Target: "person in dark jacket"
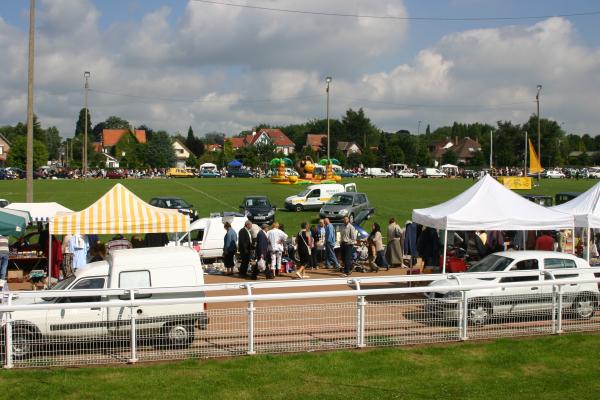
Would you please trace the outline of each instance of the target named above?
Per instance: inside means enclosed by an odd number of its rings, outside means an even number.
[[[436,230],[430,227],[426,227],[422,232],[417,242],[417,249],[424,263],[424,266],[439,266],[440,246],[439,241],[439,237]]]
[[[257,233],[256,240],[256,248],[255,253],[256,263],[252,269],[251,279],[256,280],[259,272],[259,263],[262,263],[266,277],[266,279],[274,279],[271,269],[266,266],[268,259],[269,261],[268,248],[268,239],[266,233],[268,226],[267,224],[263,224],[261,230]]]
[[[226,232],[224,239],[223,255],[224,263],[226,270],[226,275],[233,275],[233,269],[235,265],[235,254],[237,251],[237,235],[235,231],[231,226],[230,222],[225,222],[224,225]]]
[[[238,249],[240,256],[241,261],[240,262],[239,273],[240,277],[246,277],[253,247],[251,231],[252,225],[251,221],[246,221],[243,227],[239,230],[238,235]]]

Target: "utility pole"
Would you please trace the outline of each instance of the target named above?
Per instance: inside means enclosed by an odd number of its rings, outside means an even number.
[[[330,83],[332,79],[329,75],[326,79],[327,86],[326,89],[327,96],[326,107],[327,129],[327,163],[328,165],[331,161],[330,146],[330,120],[329,116],[330,96]]]
[[[540,103],[539,99],[540,95],[540,92],[542,88],[542,85],[538,84],[537,87],[536,101],[537,105],[537,130],[538,152],[538,158],[540,166],[540,170],[538,170],[537,179],[539,184],[541,176],[541,163],[542,159],[541,152],[541,141],[540,118]]]
[[[28,89],[27,112],[27,144],[26,153],[27,157],[26,164],[26,202],[33,202],[33,113],[33,92],[34,70],[34,47],[35,25],[35,0],[30,0],[29,29],[29,42],[28,65]]]
[[[491,129],[490,132],[490,156],[489,160],[490,170],[490,174],[493,167],[493,129]]]
[[[89,115],[88,106],[88,95],[89,87],[88,80],[90,76],[90,72],[85,70],[84,74],[85,82],[85,103],[84,107],[85,111],[85,115],[84,136],[82,152],[82,160],[83,165],[82,167],[83,177],[85,180],[87,176],[88,162],[88,153],[87,149],[88,145],[88,113]]]

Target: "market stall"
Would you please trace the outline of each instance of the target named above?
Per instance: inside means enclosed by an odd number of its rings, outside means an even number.
[[[71,212],[73,211],[55,202],[33,202],[31,203],[12,203],[5,207],[7,209],[25,211],[29,213],[33,222],[47,222],[58,213]]]
[[[49,220],[50,243],[52,235],[95,234],[131,234],[152,233],[189,232],[189,217],[174,210],[159,208],[150,205],[138,197],[121,184],[117,184],[94,203],[82,211],[66,213],[59,213]]]
[[[444,230],[444,250],[447,248],[448,230],[457,231],[488,230],[510,230],[517,231],[540,230],[574,229],[574,217],[566,213],[540,206],[527,200],[503,186],[490,176],[486,175],[475,184],[459,195],[443,203],[429,208],[413,210],[412,220],[419,224],[437,229]],[[446,251],[444,251],[442,267],[445,273],[446,257]]]
[[[590,262],[590,245],[591,229],[596,229],[600,228],[600,183],[598,183],[582,194],[563,204],[550,208],[553,210],[571,215],[574,219],[574,226],[585,229],[587,234],[586,259]]]

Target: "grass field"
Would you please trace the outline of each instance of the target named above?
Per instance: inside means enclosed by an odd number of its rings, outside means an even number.
[[[75,210],[80,210],[91,204],[116,183],[120,182],[146,201],[155,196],[177,196],[185,199],[196,207],[201,216],[208,216],[209,212],[226,211],[236,211],[243,197],[252,194],[266,194],[276,206],[283,208],[285,198],[301,191],[303,186],[273,185],[266,179],[190,179],[98,180],[78,181],[72,180],[34,181],[34,201],[55,201]],[[374,220],[385,226],[391,215],[402,221],[410,218],[412,209],[428,207],[444,201],[460,193],[473,184],[473,180],[455,179],[436,180],[432,179],[359,179],[349,180],[357,183],[358,190],[366,193],[376,210]],[[551,195],[563,191],[584,191],[597,182],[596,180],[542,180],[541,185],[528,192]],[[317,215],[315,211],[295,213],[281,209],[276,216],[277,220],[285,224],[287,230],[296,229],[302,221],[315,222]],[[25,200],[25,181],[0,181],[0,196],[13,202]]]
[[[9,399],[156,399],[299,399],[528,399],[598,399],[600,364],[597,359],[600,336],[572,334],[532,339],[517,339],[412,348],[400,348],[287,355],[245,357],[216,360],[190,360],[176,363],[98,368],[0,371],[0,398]]]

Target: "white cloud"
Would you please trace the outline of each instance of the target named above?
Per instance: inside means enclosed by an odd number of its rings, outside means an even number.
[[[190,124],[199,133],[217,129],[231,134],[259,123],[285,124],[325,117],[324,76],[332,75],[332,116],[338,117],[349,107],[364,107],[374,123],[385,130],[415,129],[417,119],[433,126],[460,121],[493,121],[509,119],[521,124],[534,110],[535,85],[542,82],[542,115],[564,121],[567,128],[593,132],[600,119],[594,103],[600,87],[600,49],[583,47],[572,24],[564,18],[553,18],[531,25],[469,30],[448,34],[431,47],[422,49],[411,59],[400,59],[408,28],[405,22],[274,13],[188,2],[182,16],[174,19],[170,7],[157,8],[136,21],[116,22],[100,29],[100,12],[90,0],[42,0],[39,7],[36,52],[36,112],[45,126],[57,124],[63,136],[70,136],[83,101],[83,70],[92,71],[90,105],[94,123],[116,114],[138,125],[144,123],[156,129],[184,132]],[[0,79],[0,124],[15,123],[26,116],[27,34],[0,19],[0,53],[7,56]],[[401,0],[358,2],[348,9],[348,1],[302,1],[303,10],[323,9],[361,14],[407,15]],[[278,0],[277,7],[298,8],[298,2]],[[388,71],[377,66],[394,64]],[[255,4],[273,5],[271,0]]]

